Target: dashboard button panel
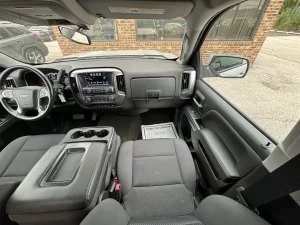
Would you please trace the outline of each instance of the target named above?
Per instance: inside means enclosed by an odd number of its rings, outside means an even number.
[[[70,80],[74,79],[73,80],[77,87],[77,91],[72,85],[73,92],[75,92],[75,99],[79,104],[85,108],[89,109],[93,109],[97,108],[101,109],[103,107],[118,107],[122,105],[126,97],[125,90],[119,90],[117,77],[124,76],[123,72],[116,68],[92,68],[90,69],[79,69],[75,70],[70,73]]]

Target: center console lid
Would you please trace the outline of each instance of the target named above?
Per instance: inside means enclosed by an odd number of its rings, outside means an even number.
[[[107,175],[110,175],[108,165],[111,160],[111,153],[115,151],[116,144],[112,143],[116,135],[112,127],[90,127],[88,128],[80,128],[72,130],[67,134],[60,144],[52,147],[45,154],[33,168],[10,198],[7,204],[7,212],[12,220],[21,224],[79,224],[84,217],[96,204],[99,198],[100,193],[104,191]]]

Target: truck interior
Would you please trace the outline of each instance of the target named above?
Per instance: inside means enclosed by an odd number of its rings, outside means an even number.
[[[181,55],[174,57],[147,53],[133,54],[125,51],[114,55],[109,52],[105,55],[67,56],[47,63],[31,64],[16,60],[1,52],[0,71],[0,224],[39,225],[57,224],[78,225],[266,225],[300,225],[300,187],[299,182],[300,122],[293,128],[285,139],[278,143],[262,129],[203,80],[204,76],[214,76],[223,79],[243,79],[251,65],[247,57],[226,55],[211,55],[207,62],[202,62],[201,47],[212,25],[220,15],[238,4],[241,0],[41,0],[0,0],[0,19],[27,26],[58,26],[62,36],[78,44],[92,45],[90,37],[85,33],[97,18],[120,19],[162,19],[183,18],[186,22],[172,26],[177,27],[176,35],[182,38]],[[169,26],[141,23],[140,35],[161,35],[157,28],[170,34]],[[112,30],[113,24],[109,27],[103,29]],[[183,23],[186,29],[182,32]]]

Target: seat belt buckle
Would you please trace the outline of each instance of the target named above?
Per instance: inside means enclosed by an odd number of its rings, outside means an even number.
[[[116,201],[121,202],[121,184],[120,184],[117,176],[114,176],[110,183],[108,190],[110,194],[111,197],[116,200]]]
[[[119,202],[121,202],[121,184],[120,183],[116,183],[113,194],[114,199]]]
[[[110,181],[108,187],[106,189],[109,193],[113,193],[115,189],[116,185],[118,182],[118,177],[117,176],[113,176],[113,177]]]
[[[117,183],[115,187],[114,191],[120,191],[121,189],[121,184],[119,183]]]

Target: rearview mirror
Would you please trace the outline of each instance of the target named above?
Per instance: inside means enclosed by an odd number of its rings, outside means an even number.
[[[221,77],[228,78],[243,78],[247,73],[249,68],[250,62],[249,64],[249,59],[244,57],[227,55],[214,55],[209,58],[208,63],[207,63],[210,69],[211,70],[217,75]]]
[[[89,37],[85,34],[81,33],[81,32],[70,27],[65,27],[59,26],[59,28],[61,35],[72,41],[80,44],[91,45],[91,41]]]

